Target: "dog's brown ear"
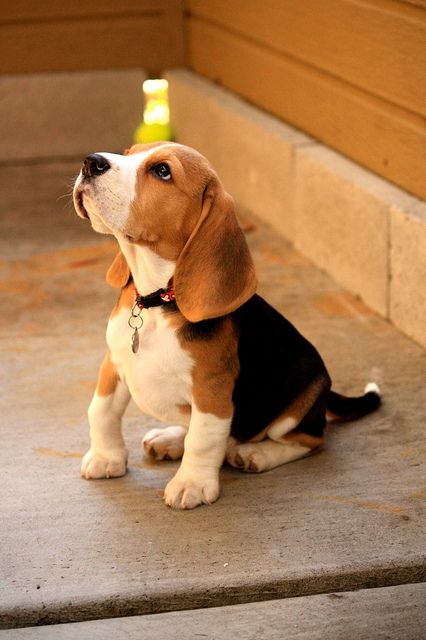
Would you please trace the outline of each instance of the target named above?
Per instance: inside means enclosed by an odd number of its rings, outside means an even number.
[[[106,281],[113,287],[118,288],[122,288],[126,286],[130,278],[130,270],[126,260],[120,249],[115,257],[106,274]]]
[[[174,278],[174,287],[177,305],[185,317],[191,322],[195,322],[221,316],[231,312],[248,300],[255,292],[257,284],[254,265],[244,235],[238,223],[232,198],[227,194],[216,176],[213,176],[204,193],[201,215],[195,228],[180,255],[176,267]]]

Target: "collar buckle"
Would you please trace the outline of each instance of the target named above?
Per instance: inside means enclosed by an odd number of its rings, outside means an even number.
[[[172,285],[166,289],[159,289],[156,291],[145,296],[140,295],[136,289],[136,302],[137,306],[141,309],[154,307],[159,306],[163,304],[167,304],[175,301],[175,296],[174,291]]]

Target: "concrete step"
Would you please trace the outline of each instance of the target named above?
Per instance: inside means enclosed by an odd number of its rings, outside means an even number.
[[[2,492],[0,507],[0,623],[3,628],[58,623],[207,607],[425,581],[424,450],[426,352],[340,287],[260,221],[248,237],[258,269],[261,294],[284,313],[319,348],[332,375],[336,389],[355,395],[373,377],[382,385],[384,405],[380,411],[356,423],[330,427],[326,449],[319,454],[261,475],[248,475],[227,467],[222,474],[222,496],[216,504],[189,512],[167,510],[161,499],[163,487],[176,470],[176,463],[148,463],[140,453],[140,439],[153,422],[141,416],[133,406],[126,415],[125,434],[130,452],[130,473],[121,479],[86,482],[79,477],[80,458],[88,446],[87,409],[103,355],[106,321],[117,294],[104,283],[104,274],[116,250],[110,239],[96,235],[59,200],[76,168],[73,163],[0,168],[1,234],[0,288],[2,295],[0,342],[3,363],[0,400]]]
[[[348,640],[418,640],[426,636],[426,583],[384,588],[326,594],[223,607],[119,618],[115,618],[76,623],[0,631],[0,640],[102,640],[106,637],[125,638],[129,640],[160,640],[173,636],[174,640],[220,640],[256,638],[263,640]]]

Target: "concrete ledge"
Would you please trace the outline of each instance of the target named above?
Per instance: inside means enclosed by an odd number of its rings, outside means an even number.
[[[142,116],[142,83],[146,76],[143,70],[121,70],[68,73],[4,76],[0,77],[0,161],[6,162],[51,157],[66,157],[86,154],[93,150],[121,151],[131,141],[133,133]]]
[[[106,637],[126,638],[130,640],[156,640],[169,637],[173,629],[173,640],[188,640],[192,638],[203,638],[219,640],[257,638],[264,640],[280,640],[285,637],[294,640],[341,640],[369,640],[373,638],[385,638],[389,640],[418,640],[426,631],[426,619],[424,615],[424,603],[426,596],[426,584],[419,584],[336,593],[206,609],[90,621],[79,623],[15,629],[0,632],[0,640],[102,640]]]
[[[296,151],[294,226],[294,233],[291,239],[299,250],[328,272],[344,287],[357,294],[373,309],[383,316],[388,317],[388,279],[389,275],[388,236],[388,225],[389,207],[376,191],[374,183],[371,190],[366,188],[364,178],[372,178],[371,174],[364,175],[364,170],[320,144]]]
[[[416,203],[410,202],[404,207],[394,204],[391,209],[390,246],[391,273],[390,292],[390,318],[392,322],[410,336],[422,344],[426,345],[426,215],[424,207],[417,207]]]
[[[250,210],[270,224],[337,281],[410,336],[426,346],[424,323],[426,308],[424,289],[426,266],[426,204],[289,126],[248,104],[238,97],[191,72],[184,70],[174,70],[167,73],[174,130],[178,140],[195,147],[208,157],[219,173],[226,187],[240,205]]]

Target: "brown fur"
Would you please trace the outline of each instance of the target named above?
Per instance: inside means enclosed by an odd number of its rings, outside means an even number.
[[[110,358],[110,354],[108,350],[105,356],[104,360],[100,368],[97,385],[96,391],[97,395],[102,396],[108,396],[112,394],[115,390],[119,381],[119,377],[116,369]]]
[[[213,414],[220,418],[228,418],[232,416],[233,412],[232,393],[239,370],[237,351],[237,341],[231,319],[226,317],[221,327],[215,333],[207,339],[197,338],[189,340],[185,337],[185,322],[180,315],[180,321],[175,318],[171,321],[175,327],[180,326],[177,330],[177,334],[184,349],[190,352],[195,362],[193,370],[193,396],[195,404],[201,412]]]
[[[130,315],[130,311],[132,307],[135,302],[136,293],[135,288],[132,281],[121,290],[118,300],[111,313],[111,317],[115,316],[120,312],[123,307],[129,310],[129,317]]]
[[[183,415],[187,416],[191,414],[192,409],[190,404],[183,404],[178,406],[179,410],[182,414]]]
[[[242,231],[237,220],[232,199],[225,191],[216,177],[212,176],[204,197],[201,215],[195,228],[179,257],[176,267],[174,282],[176,298],[183,313],[191,322],[195,322],[228,314],[243,304],[255,293],[257,284],[253,263]]]
[[[127,262],[120,249],[115,257],[106,274],[106,279],[107,283],[111,286],[115,288],[122,288],[126,286],[130,278],[130,270],[128,266]]]
[[[299,424],[321,394],[324,390],[324,381],[323,377],[319,377],[312,382],[300,395],[296,397],[289,407],[275,420],[269,425],[265,432],[267,434],[270,428],[288,418],[293,418],[296,422],[294,429]]]
[[[315,437],[301,432],[296,432],[292,431],[284,436],[283,439],[291,442],[295,442],[305,447],[307,447],[313,450],[322,447],[324,443],[324,438]]]

